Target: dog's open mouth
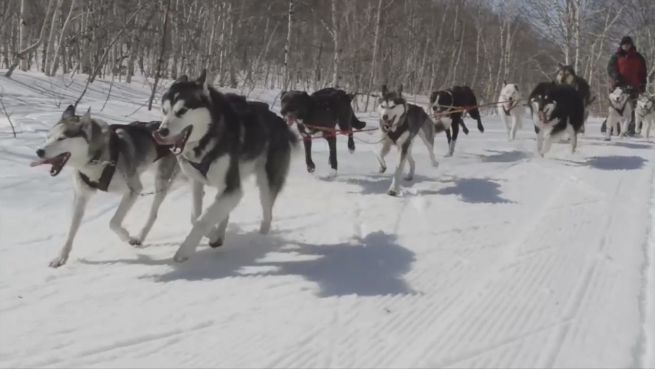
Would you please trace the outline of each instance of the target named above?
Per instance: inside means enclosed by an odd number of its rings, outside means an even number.
[[[546,124],[548,122],[547,117],[547,116],[546,112],[542,111],[539,111],[539,118],[542,123]]]
[[[153,136],[155,140],[158,144],[170,146],[170,151],[175,154],[180,154],[183,150],[189,138],[193,128],[194,127],[190,125],[183,129],[178,135],[174,135],[166,137],[161,137],[158,131],[153,132]]]
[[[69,159],[71,155],[69,152],[65,152],[52,158],[42,159],[31,163],[30,166],[33,167],[41,165],[51,164],[50,175],[54,177],[58,175],[61,171]]]

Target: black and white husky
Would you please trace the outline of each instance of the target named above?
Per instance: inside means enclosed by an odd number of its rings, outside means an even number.
[[[461,125],[465,134],[468,134],[468,130],[464,123],[463,118],[464,114],[468,112],[471,117],[477,121],[477,127],[480,132],[485,132],[477,105],[477,100],[473,91],[467,86],[456,86],[450,89],[435,91],[432,92],[430,98],[430,109],[432,112],[434,121],[438,124],[436,128],[438,134],[441,130],[445,130],[449,146],[448,156],[452,156],[454,151],[459,132],[459,126]]]
[[[498,107],[498,113],[506,127],[509,140],[515,140],[517,130],[522,127],[522,109],[520,108],[521,96],[518,85],[513,83],[505,83],[500,93],[498,100],[500,103]]]
[[[638,134],[640,134],[644,125],[646,128],[646,138],[649,138],[650,131],[651,127],[655,122],[655,95],[650,95],[650,96],[646,93],[642,93],[637,100],[637,104],[635,116],[635,126]]]
[[[378,104],[380,119],[380,128],[384,135],[381,149],[378,158],[380,166],[380,173],[384,173],[387,169],[384,157],[389,153],[391,146],[396,146],[400,152],[400,159],[387,194],[394,196],[400,194],[400,180],[406,161],[409,161],[410,168],[406,180],[412,180],[415,172],[415,163],[411,151],[414,138],[418,135],[426,145],[432,165],[436,167],[438,163],[433,152],[435,131],[434,124],[423,108],[412,104],[408,104],[402,96],[402,86],[395,92],[390,92],[385,84],[382,88],[382,95],[379,99]]]
[[[558,139],[567,134],[570,139],[571,147],[571,151],[575,152],[577,145],[577,135],[583,127],[585,110],[583,101],[581,96],[572,86],[556,84],[552,82],[545,82],[537,85],[530,95],[528,103],[531,110],[535,128],[537,135],[537,148],[539,155],[543,157],[550,149],[553,140]]]
[[[266,233],[270,230],[274,203],[284,184],[288,173],[292,147],[297,140],[283,119],[270,111],[265,103],[246,101],[244,97],[231,94],[223,94],[207,84],[205,70],[195,82],[183,75],[172,84],[162,97],[163,121],[154,135],[159,142],[172,145],[182,171],[193,183],[193,196],[192,229],[180,246],[174,258],[178,263],[187,260],[193,253],[204,236],[209,237],[211,247],[219,247],[223,242],[230,212],[237,206],[243,196],[242,180],[251,174],[255,173],[263,212],[260,233]],[[217,188],[217,193],[213,202],[201,213],[205,185]]]
[[[299,132],[303,138],[307,171],[311,173],[316,169],[311,156],[312,144],[312,135],[319,134],[327,141],[329,148],[329,162],[332,169],[331,176],[335,176],[337,171],[336,126],[343,132],[347,132],[348,138],[348,148],[351,153],[355,151],[355,146],[352,129],[362,130],[365,126],[365,122],[359,120],[352,109],[351,102],[355,96],[342,90],[333,88],[325,88],[314,92],[310,95],[304,91],[283,91],[281,98],[281,113],[290,125],[297,123]]]
[[[606,134],[605,140],[609,141],[613,132],[617,133],[621,132],[621,135],[626,135],[628,131],[628,127],[632,119],[632,113],[633,105],[630,101],[631,95],[631,91],[623,86],[618,86],[608,96],[610,104],[609,109],[605,134]]]
[[[589,108],[594,99],[592,98],[590,86],[586,80],[575,73],[574,66],[558,63],[558,70],[556,75],[555,82],[559,84],[564,84],[572,86],[581,96],[585,108],[584,119],[586,123],[589,113]],[[584,124],[580,132],[584,133]]]
[[[159,208],[177,172],[177,162],[167,146],[158,145],[153,139],[152,134],[160,122],[134,122],[128,125],[108,125],[100,120],[92,118],[89,111],[83,116],[76,115],[74,106],[69,106],[64,112],[61,118],[49,132],[45,144],[35,152],[39,159],[31,165],[51,165],[50,176],[57,176],[66,164],[74,169],[74,206],[72,222],[64,245],[59,254],[50,264],[51,267],[58,267],[66,263],[72,248],[73,241],[82,220],[86,205],[91,195],[98,191],[121,194],[123,198],[110,222],[110,228],[117,233],[120,239],[133,245],[141,245],[154,223]],[[122,224],[124,218],[137,199],[143,187],[138,175],[156,165],[155,195],[149,215],[145,225],[137,237],[131,237]]]

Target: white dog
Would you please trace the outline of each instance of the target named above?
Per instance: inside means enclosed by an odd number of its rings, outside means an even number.
[[[511,140],[515,140],[517,130],[522,127],[521,114],[519,107],[521,95],[517,84],[510,83],[510,84],[505,83],[498,99],[501,103],[498,107],[498,113],[505,125],[507,129],[508,138]]]
[[[652,124],[655,123],[655,95],[649,95],[645,93],[642,93],[639,98],[637,102],[635,117],[635,128],[637,134],[641,134],[642,127],[640,125],[641,122],[646,128],[646,138],[649,138],[649,135]]]
[[[621,135],[625,135],[628,130],[628,126],[630,122],[632,113],[632,105],[629,101],[631,97],[629,93],[624,87],[620,86],[614,89],[609,95],[610,104],[608,118],[607,117],[606,136],[605,140],[608,141],[611,139],[612,132],[618,133],[620,127]]]

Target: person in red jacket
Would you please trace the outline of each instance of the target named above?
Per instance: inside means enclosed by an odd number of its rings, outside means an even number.
[[[623,86],[630,87],[632,91],[631,97],[633,106],[632,121],[629,126],[629,130],[628,134],[634,135],[634,112],[635,102],[638,94],[644,92],[646,88],[647,78],[647,69],[645,59],[637,50],[631,37],[625,36],[621,40],[619,49],[613,54],[609,61],[607,69],[610,79],[610,89],[613,90],[618,86]]]

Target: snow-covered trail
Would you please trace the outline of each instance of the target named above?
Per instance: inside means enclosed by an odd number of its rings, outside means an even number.
[[[436,137],[440,168],[432,168],[422,143],[416,144],[417,176],[398,199],[386,195],[397,154],[389,154],[389,174],[377,174],[376,146],[357,141],[357,153],[349,155],[343,140],[339,142],[340,174],[334,181],[327,180],[327,152],[323,142],[315,145],[318,176],[306,174],[300,149],[294,160],[288,183],[276,206],[272,235],[259,236],[260,204],[252,182],[231,220],[225,247],[214,251],[204,244],[189,262],[177,265],[170,260],[189,229],[190,195],[185,183],[178,183],[163,205],[145,248],[135,249],[123,243],[107,228],[118,199],[101,193],[92,200],[67,265],[54,271],[46,266],[63,243],[71,212],[70,170],[52,179],[44,168],[28,168],[34,149],[65,106],[43,101],[44,96],[0,78],[0,86],[13,94],[9,105],[22,132],[18,140],[10,139],[1,120],[0,124],[0,366],[213,367],[653,367],[655,363],[653,228],[655,144],[642,138],[602,142],[596,121],[591,122],[575,156],[568,153],[569,145],[555,145],[547,159],[534,157],[534,135],[528,123],[519,134],[519,141],[508,143],[500,123],[493,117],[483,119],[488,132],[461,137],[454,158],[445,158],[445,136]],[[127,118],[148,96],[146,89],[117,83],[102,117],[114,121],[157,118],[157,114],[140,111],[133,117]],[[128,217],[128,229],[135,233],[142,225],[151,197],[142,197]],[[83,103],[97,111],[104,104],[107,84],[99,84]],[[17,81],[54,85],[57,81],[18,72]],[[81,82],[60,90],[76,98]],[[375,141],[375,134],[359,134],[362,140]],[[273,92],[260,98],[272,100]]]

